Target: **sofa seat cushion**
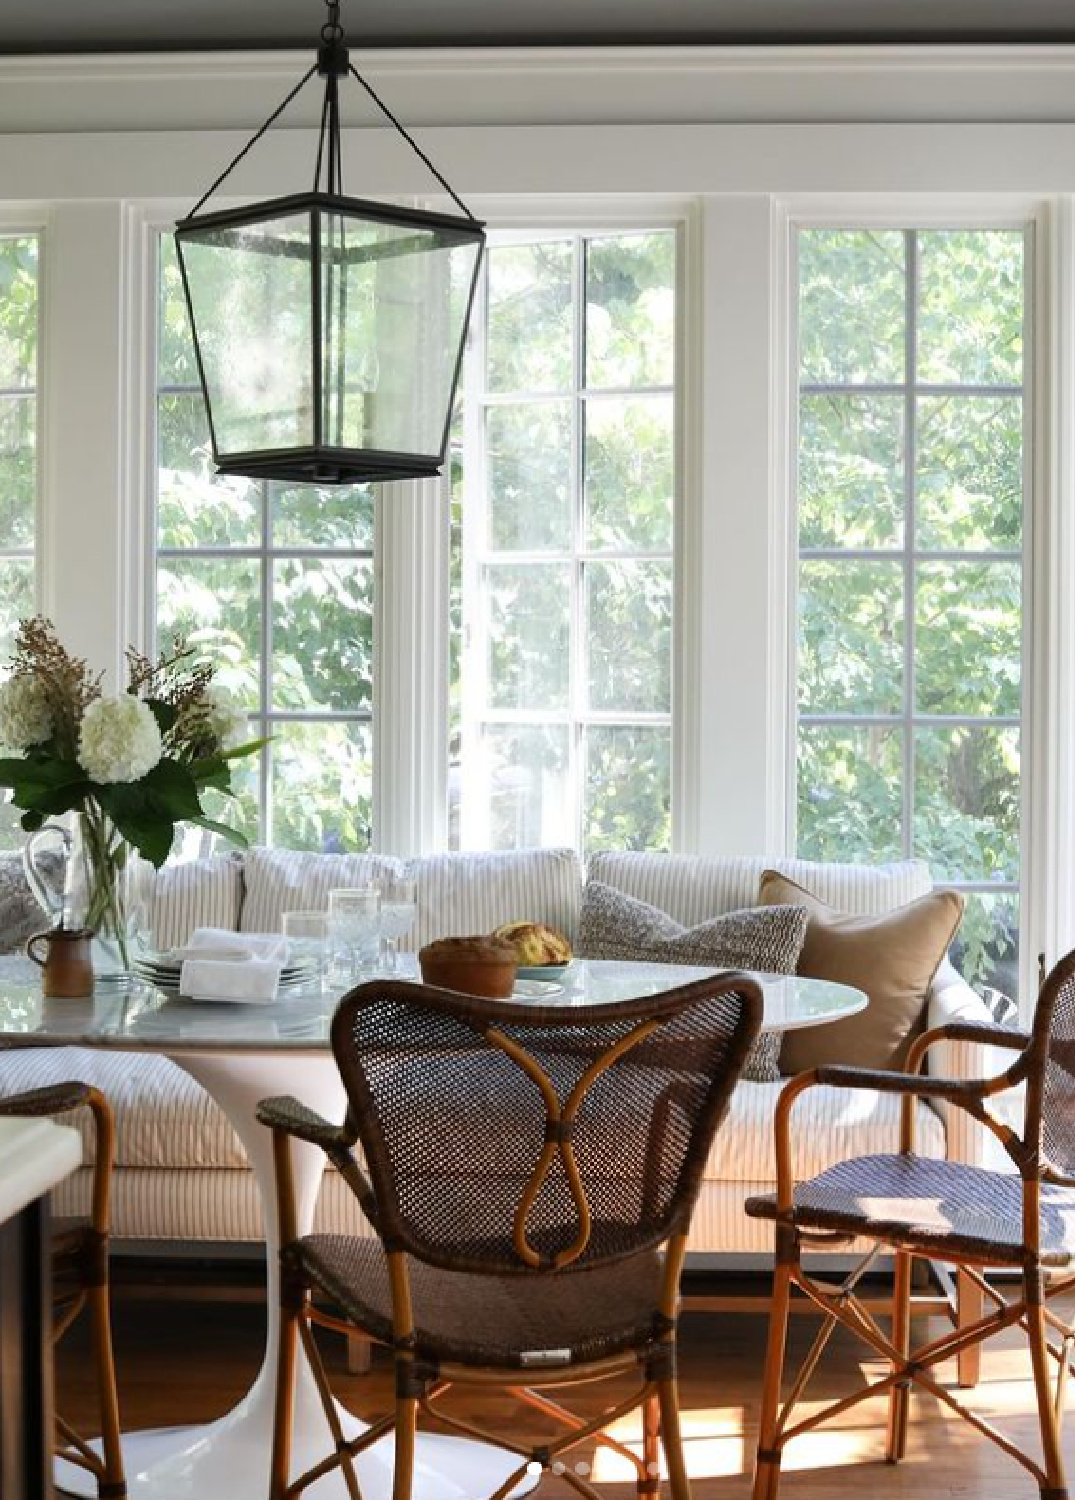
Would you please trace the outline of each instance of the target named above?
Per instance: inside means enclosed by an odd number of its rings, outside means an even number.
[[[247,1164],[244,1150],[222,1111],[192,1077],[168,1059],[154,1054],[78,1048],[18,1048],[0,1052],[0,1098],[31,1088],[74,1079],[98,1087],[112,1105],[116,1121],[116,1166],[134,1168],[243,1168]],[[92,1123],[88,1111],[82,1109],[65,1121],[81,1130],[84,1161],[92,1160]]]
[[[29,1088],[74,1079],[97,1085],[111,1101],[117,1120],[117,1167],[147,1169],[234,1169],[246,1167],[246,1155],[222,1111],[187,1073],[167,1059],[150,1054],[54,1048],[0,1051],[0,1098]],[[793,1120],[797,1173],[800,1179],[816,1175],[842,1159],[894,1150],[899,1134],[899,1098],[893,1094],[819,1088],[811,1091],[797,1106]],[[704,1177],[710,1181],[765,1183],[775,1180],[773,1118],[782,1083],[742,1083],[734,1091],[726,1118],[715,1139]],[[924,1155],[944,1155],[944,1130],[940,1119],[927,1103],[918,1104],[918,1151]],[[71,1118],[82,1129],[85,1161],[90,1159],[91,1130],[87,1111]],[[645,1144],[626,1115],[623,1124],[624,1151],[631,1149],[632,1133],[641,1151]]]
[[[595,855],[589,865],[588,876],[660,909],[684,926],[693,926],[729,911],[758,905],[760,878],[765,869],[776,870],[802,885],[817,898],[851,915],[880,915],[926,894],[933,888],[928,865],[919,860],[872,865],[821,863],[777,857],[722,857],[641,852],[606,852]]]
[[[897,1095],[868,1090],[818,1088],[812,1089],[797,1103],[792,1118],[793,1165],[798,1181],[814,1176],[842,1160],[890,1151],[898,1148],[901,1099]],[[773,1119],[785,1078],[777,1082],[741,1083],[734,1092],[728,1114],[715,1139],[705,1171],[705,1180],[727,1182],[776,1181]],[[926,1101],[918,1101],[916,1149],[923,1156],[944,1157],[946,1132],[939,1116]]]

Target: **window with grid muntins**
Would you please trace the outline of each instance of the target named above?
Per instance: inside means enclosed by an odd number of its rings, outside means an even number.
[[[676,234],[671,228],[597,233],[545,232],[491,238],[467,354],[451,476],[454,529],[450,837],[455,846],[501,848],[567,843],[586,851],[606,848],[667,848],[670,842],[675,373]]]
[[[33,614],[36,606],[35,553],[38,482],[37,441],[39,418],[39,286],[40,238],[35,234],[0,234],[0,660],[6,660],[12,648],[19,619]],[[0,848],[20,848],[22,841],[17,814],[5,796],[0,804]]]
[[[292,848],[335,850],[362,848],[369,844],[372,813],[373,506],[369,488],[321,488],[215,478],[189,326],[171,236],[160,240],[157,424],[158,467],[155,620],[158,642],[179,634],[217,667],[218,680],[237,695],[250,714],[251,737],[271,736],[271,743],[257,759],[239,762],[240,801],[220,800],[210,813],[240,827],[252,839]]]
[[[802,856],[823,860],[880,860],[913,856],[928,860],[935,880],[966,891],[967,909],[956,955],[967,978],[1017,993],[1020,871],[1024,496],[1025,245],[1022,230],[809,228],[798,234],[798,603],[797,848]]]

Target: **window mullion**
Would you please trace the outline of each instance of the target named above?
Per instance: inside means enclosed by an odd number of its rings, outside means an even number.
[[[259,690],[263,723],[268,725],[273,704],[272,637],[273,583],[272,572],[272,523],[269,486],[262,482],[260,528],[261,554],[259,562],[260,606],[261,611],[259,649]],[[266,746],[261,759],[260,774],[261,819],[264,842],[271,845],[273,841],[272,781],[273,745]]]
[[[583,394],[586,378],[586,333],[585,308],[586,241],[578,235],[574,243],[572,277],[572,459],[571,472],[572,494],[572,550],[573,554],[570,635],[569,701],[572,720],[569,748],[569,774],[574,793],[573,822],[577,849],[583,850],[585,845],[585,777],[589,751],[584,724],[584,712],[589,700],[588,668],[585,654],[588,562],[582,556],[586,534],[584,452],[585,412]]]
[[[916,230],[905,232],[906,259],[905,305],[904,480],[904,666],[903,679],[904,729],[901,845],[906,858],[913,858],[914,846],[916,751],[914,721],[916,698],[915,642],[916,598],[915,546],[916,538],[915,483],[917,431],[916,421],[918,246]]]

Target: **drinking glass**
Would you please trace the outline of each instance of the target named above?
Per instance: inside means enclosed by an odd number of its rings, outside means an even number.
[[[416,885],[414,879],[390,877],[382,881],[380,901],[380,947],[381,967],[384,972],[395,972],[398,967],[399,941],[410,933],[415,921],[417,912],[416,895]]]
[[[324,990],[327,974],[329,943],[329,917],[325,911],[284,911],[282,925],[289,946],[288,963],[300,965],[309,971],[311,988]]]
[[[380,889],[375,883],[359,887],[339,888],[329,892],[329,919],[331,952],[330,977],[334,984],[345,986],[352,982],[363,969],[374,967],[377,955],[380,915]]]

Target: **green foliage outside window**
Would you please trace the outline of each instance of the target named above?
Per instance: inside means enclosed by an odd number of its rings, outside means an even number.
[[[808,229],[799,236],[799,641],[798,850],[806,858],[875,860],[912,856],[928,859],[936,880],[969,888],[967,913],[955,952],[969,978],[1016,992],[1018,981],[1022,593],[1024,244],[1019,230],[890,230]]]
[[[367,847],[372,823],[373,503],[369,489],[281,485],[215,477],[179,275],[169,237],[162,238],[159,341],[157,629],[161,637],[180,632],[218,667],[219,677],[248,707],[256,733],[272,735],[264,764],[252,767],[240,786],[240,810],[245,833],[287,847],[336,851]]]
[[[672,653],[676,236],[668,229],[494,243],[488,257],[483,326],[469,355],[474,408],[457,414],[453,440],[452,703],[451,837],[503,847],[569,842],[584,849],[669,848],[671,831],[670,732]]]

